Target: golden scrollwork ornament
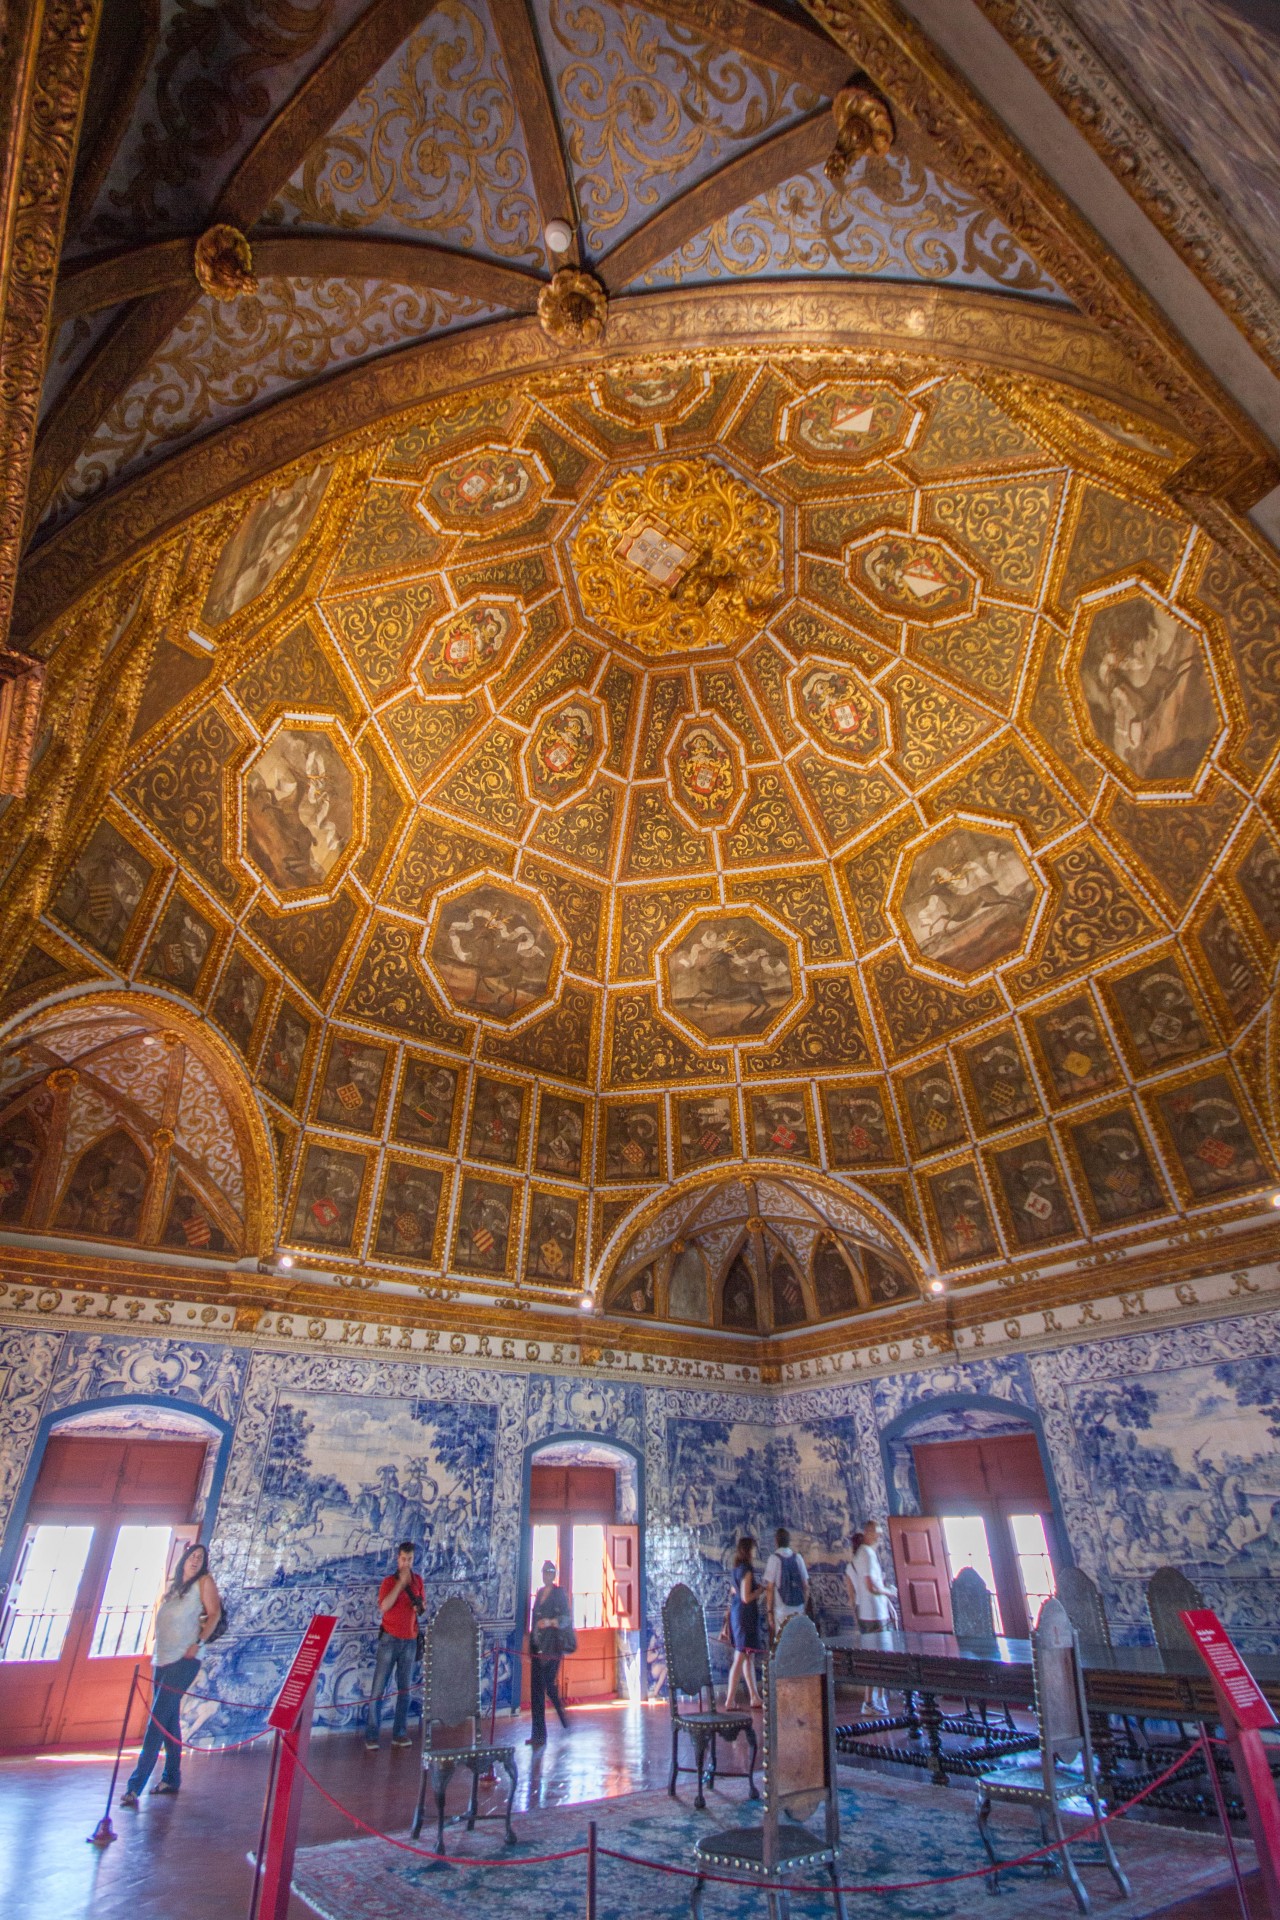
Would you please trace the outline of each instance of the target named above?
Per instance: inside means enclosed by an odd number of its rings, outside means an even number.
[[[592,274],[573,267],[563,267],[557,271],[550,282],[541,289],[538,299],[538,318],[544,332],[558,345],[569,347],[598,345],[604,338],[608,303],[605,289]]]
[[[839,90],[832,103],[832,116],[836,131],[836,142],[824,165],[824,172],[833,185],[840,186],[855,163],[866,155],[882,156],[889,150],[895,136],[894,120],[888,106],[879,95],[866,87],[852,85]]]
[[[250,243],[242,232],[228,224],[218,224],[208,229],[196,242],[193,261],[194,274],[203,292],[216,299],[227,301],[257,291],[258,281],[254,273]]]

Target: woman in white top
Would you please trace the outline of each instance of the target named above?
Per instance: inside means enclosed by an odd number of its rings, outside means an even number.
[[[845,1567],[846,1585],[853,1605],[859,1631],[864,1634],[883,1633],[891,1626],[893,1618],[893,1602],[884,1581],[877,1548],[879,1539],[878,1524],[873,1520],[868,1520],[861,1532],[852,1536],[853,1558]],[[888,1705],[884,1688],[864,1689],[861,1711],[886,1712]]]
[[[157,1610],[152,1658],[152,1700],[141,1751],[120,1805],[133,1808],[152,1774],[162,1741],[166,1752],[162,1779],[152,1791],[159,1796],[177,1794],[181,1781],[181,1699],[201,1668],[196,1649],[213,1636],[222,1612],[220,1595],[208,1568],[207,1548],[199,1544],[188,1547]]]

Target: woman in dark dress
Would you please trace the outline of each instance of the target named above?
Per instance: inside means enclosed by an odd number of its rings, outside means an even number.
[[[760,1647],[759,1601],[763,1590],[755,1575],[753,1560],[756,1543],[753,1537],[745,1536],[739,1539],[732,1568],[728,1628],[734,1654],[728,1678],[724,1705],[727,1710],[733,1707],[740,1677],[745,1678],[750,1706],[759,1708],[762,1704],[757,1685],[755,1657]]]

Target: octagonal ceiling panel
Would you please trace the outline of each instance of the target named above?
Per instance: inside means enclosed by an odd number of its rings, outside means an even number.
[[[157,644],[131,750],[101,820],[61,872],[13,989],[22,1007],[87,980],[158,985],[217,1027],[242,1059],[274,1138],[280,1211],[302,1254],[336,1270],[446,1276],[460,1218],[483,1220],[503,1258],[466,1271],[547,1290],[597,1280],[599,1252],[714,1140],[715,1164],[831,1178],[923,1267],[991,1275],[1047,1256],[1067,1262],[1261,1207],[1271,1182],[1265,1008],[1280,938],[1280,835],[1273,798],[1280,711],[1256,638],[1266,619],[1236,564],[1178,515],[1141,440],[1172,442],[1177,430],[1117,397],[1089,402],[1116,432],[1086,434],[1067,390],[930,360],[884,370],[822,353],[722,353],[711,371],[676,353],[528,376],[415,407],[388,431],[268,478],[189,527],[179,621],[156,605]],[[831,1210],[796,1242],[768,1227],[814,1317],[852,1284],[860,1311],[893,1305],[893,1283],[844,1245],[853,1230]],[[750,1237],[735,1188],[705,1262],[667,1271],[661,1234],[648,1255],[655,1307],[704,1291],[711,1325],[731,1266],[768,1322],[776,1262],[736,1268]],[[544,1189],[579,1208],[558,1279],[525,1228],[548,1217]],[[480,1180],[467,1147],[496,1101],[518,1116]],[[877,429],[879,394],[901,389],[903,410],[869,461],[834,444]],[[1024,488],[1060,503],[1032,544],[1014,510]],[[377,1097],[348,1108],[332,1063],[359,1059]],[[814,396],[830,401],[813,444],[797,428]],[[1148,1005],[1147,979],[1177,984],[1178,1006]],[[407,1199],[440,1178],[432,1222]],[[1200,1154],[1187,1114],[1225,1143]],[[620,581],[649,625],[628,624]]]

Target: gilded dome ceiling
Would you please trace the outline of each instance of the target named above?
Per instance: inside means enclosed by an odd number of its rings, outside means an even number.
[[[0,1238],[81,1276],[108,1244],[273,1300],[341,1287],[436,1318],[457,1297],[479,1325],[598,1307],[616,1337],[717,1358],[710,1331],[817,1353],[852,1316],[918,1334],[988,1290],[1036,1285],[1045,1306],[1212,1242],[1271,1246],[1276,1065],[1272,988],[1280,931],[1280,616],[1264,529],[1276,506],[1280,295],[1243,217],[1274,199],[1264,89],[1231,90],[1265,45],[1192,0],[1122,53],[1129,6],[980,7],[1147,212],[1123,238],[1101,190],[1076,203],[1065,120],[1057,171],[1027,162],[1012,84],[998,103],[892,0],[321,0],[238,9],[214,0],[105,0],[62,225],[46,234],[47,304],[24,315],[44,391],[13,394],[11,556],[25,488],[26,545],[9,600],[25,716],[0,766],[0,958]],[[1168,77],[1194,56],[1215,104],[1211,130]],[[1174,251],[1154,284],[1135,232]]]
[[[1169,422],[1104,393],[916,354],[740,350],[690,357],[647,353],[486,383],[419,408],[191,521],[121,774],[84,848],[56,885],[14,992],[130,981],[204,1013],[242,1061],[272,1131],[279,1241],[304,1268],[350,1269],[364,1285],[599,1291],[606,1310],[764,1331],[916,1298],[932,1273],[957,1283],[1164,1239],[1191,1219],[1248,1220],[1270,1194],[1265,1007],[1280,925],[1280,855],[1271,768],[1280,731],[1271,629],[1246,576],[1169,502],[1161,480],[1186,447]]]

